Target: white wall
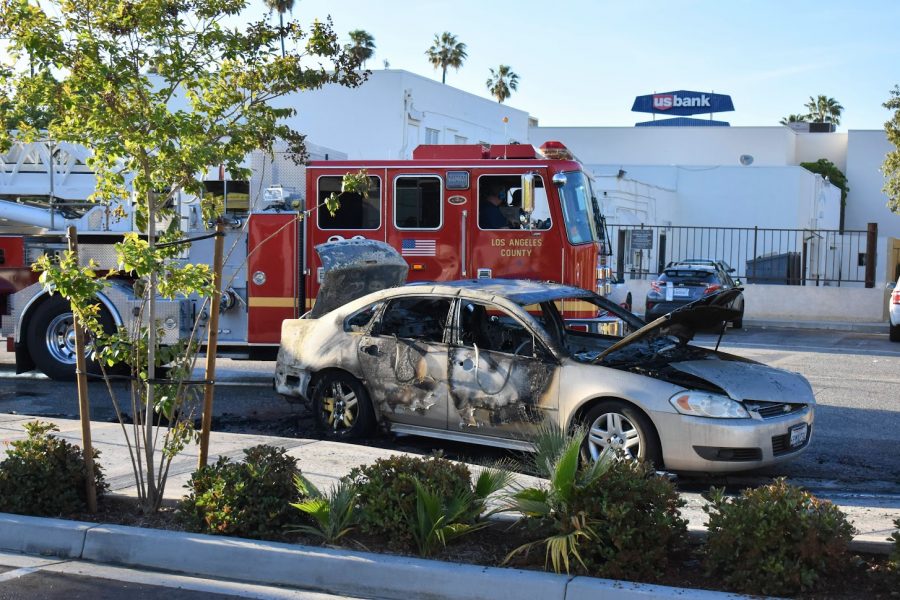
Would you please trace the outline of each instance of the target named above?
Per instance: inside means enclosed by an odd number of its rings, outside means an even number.
[[[795,132],[796,140],[796,151],[794,164],[799,164],[803,162],[815,162],[822,158],[829,160],[837,166],[840,170],[846,174],[848,133],[844,132],[821,133]]]
[[[381,159],[408,158],[417,144],[425,143],[427,128],[439,131],[439,144],[454,144],[458,135],[470,143],[486,142],[492,144],[505,143],[511,140],[528,143],[528,113],[402,70],[375,70],[359,88],[351,89],[331,84],[320,90],[297,94],[282,102],[297,109],[298,113],[289,123],[317,143],[343,150],[350,159]],[[502,123],[505,116],[509,123]]]
[[[528,133],[533,144],[538,145],[547,140],[560,140],[568,146],[582,162],[589,164],[626,165],[683,165],[687,166],[724,165],[740,166],[740,155],[753,155],[753,166],[779,166],[795,164],[795,146],[797,135],[786,126],[771,127],[532,127]]]
[[[869,222],[877,222],[880,237],[900,237],[900,215],[892,213],[887,207],[887,197],[882,191],[884,179],[880,169],[887,153],[895,149],[888,141],[885,132],[880,130],[851,130],[848,135],[847,164],[846,174],[850,191],[848,195],[845,216],[845,225],[846,229],[865,230]]]

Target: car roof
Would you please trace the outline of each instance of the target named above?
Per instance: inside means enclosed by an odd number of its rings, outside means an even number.
[[[466,279],[439,283],[423,282],[411,283],[396,289],[403,290],[416,287],[432,286],[431,292],[457,295],[461,292],[474,292],[474,295],[499,296],[506,298],[515,303],[523,306],[567,298],[579,297],[583,298],[596,296],[593,292],[581,288],[548,282],[542,282],[520,279]]]

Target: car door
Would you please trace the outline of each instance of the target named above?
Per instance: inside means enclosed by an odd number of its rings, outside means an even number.
[[[456,311],[457,315],[453,342],[450,347],[449,390],[450,395],[448,425],[449,430],[515,439],[529,439],[541,423],[555,422],[558,409],[558,364],[543,341],[511,313],[495,305],[479,301],[459,300]]]
[[[367,334],[360,336],[357,348],[358,357],[374,407],[384,417],[393,422],[445,429],[447,421],[447,377],[448,347],[445,339],[451,299],[434,296],[412,296],[396,298],[389,301],[378,319]]]

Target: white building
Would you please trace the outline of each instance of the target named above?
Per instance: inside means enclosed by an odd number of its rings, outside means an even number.
[[[475,95],[403,70],[377,70],[371,72],[367,81],[355,89],[330,84],[319,91],[302,93],[283,100],[284,105],[294,106],[299,113],[288,123],[317,143],[342,150],[351,159],[383,159],[410,158],[414,149],[421,144],[493,144],[528,141],[528,113]]]
[[[868,223],[878,223],[878,264],[875,275],[880,282],[892,278],[900,257],[900,217],[887,210],[880,167],[890,146],[883,131],[852,131],[845,133],[802,133],[779,125],[775,127],[531,127],[529,135],[534,144],[551,138],[564,142],[592,172],[603,195],[603,209],[611,223],[715,227],[750,227],[805,230],[837,230],[840,222],[840,190],[798,165],[825,157],[846,174],[850,190],[846,203],[844,229],[865,231]],[[859,248],[834,248],[830,241],[828,251],[842,253],[849,264],[857,261]],[[832,259],[823,255],[820,262]]]

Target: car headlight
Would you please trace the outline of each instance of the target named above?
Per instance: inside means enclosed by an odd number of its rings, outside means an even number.
[[[672,396],[669,401],[679,413],[687,415],[716,418],[749,418],[749,413],[741,404],[728,397],[713,393],[693,390],[680,392]]]

